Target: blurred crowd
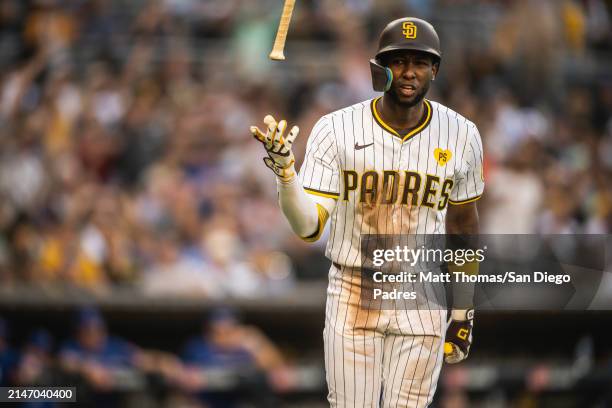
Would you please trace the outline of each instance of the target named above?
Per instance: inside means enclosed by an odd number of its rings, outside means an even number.
[[[163,351],[143,348],[110,332],[102,315],[94,308],[83,308],[77,312],[72,324],[73,328],[66,338],[55,339],[45,328],[34,329],[15,349],[8,323],[0,317],[0,386],[55,386],[65,384],[75,388],[75,398],[82,406],[109,407],[150,407],[177,406],[193,408],[202,407],[213,408],[218,407],[231,408],[247,400],[259,407],[278,407],[275,395],[292,389],[295,385],[295,376],[291,367],[274,344],[257,328],[242,324],[231,309],[219,309],[212,311],[202,323],[201,331],[186,341],[175,351]],[[54,407],[55,403],[32,403],[32,406]]]
[[[309,247],[293,236],[277,205],[274,179],[261,161],[262,152],[248,132],[249,125],[259,123],[267,112],[286,118],[303,130],[296,143],[299,165],[310,128],[321,115],[374,96],[367,60],[373,55],[378,32],[393,18],[411,14],[431,20],[442,36],[442,68],[429,97],[467,116],[478,125],[484,141],[486,192],[480,204],[483,233],[609,233],[612,229],[612,33],[609,2],[598,0],[468,0],[300,1],[294,15],[284,65],[266,61],[280,12],[280,0],[153,0],[149,1],[95,0],[3,0],[0,4],[0,284],[71,285],[102,294],[116,283],[133,286],[149,295],[176,295],[214,298],[272,296],[283,292],[301,278],[325,276],[325,268],[312,271],[310,253],[321,257],[322,243]]]

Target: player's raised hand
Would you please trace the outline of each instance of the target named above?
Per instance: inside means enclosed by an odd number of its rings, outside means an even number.
[[[265,164],[283,181],[290,181],[295,175],[295,169],[294,167],[295,159],[291,149],[293,143],[299,132],[298,126],[293,126],[287,137],[285,134],[287,127],[287,123],[284,119],[278,122],[270,115],[266,115],[264,119],[267,129],[265,134],[256,126],[251,126],[250,130],[255,139],[263,144],[268,156],[263,159]]]
[[[447,330],[445,343],[444,346],[445,362],[451,364],[457,363],[467,358],[472,342],[472,333],[474,312],[472,308],[469,310],[453,310],[453,315],[452,320]]]

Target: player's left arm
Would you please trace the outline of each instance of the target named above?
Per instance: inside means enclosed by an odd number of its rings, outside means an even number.
[[[459,362],[467,358],[471,346],[474,311],[473,305],[474,285],[470,283],[457,283],[453,278],[452,291],[452,299],[453,299],[450,324],[447,330],[445,344],[445,361],[452,364]],[[447,214],[446,227],[449,244],[453,249],[474,249],[477,245],[477,236],[479,229],[479,223],[477,207],[475,201],[461,205],[450,205]],[[478,274],[478,262],[467,262],[463,265],[449,264],[449,272],[461,271],[470,274]]]
[[[450,204],[447,211],[446,220],[447,245],[454,250],[470,250],[474,251],[478,250],[479,217],[476,203],[483,193],[484,188],[482,143],[476,126],[472,124],[469,130],[460,171],[457,177],[457,181],[451,193]],[[474,314],[474,285],[469,283],[459,283],[452,278],[452,295],[453,299],[450,324],[447,330],[445,348],[445,362],[450,363],[457,363],[467,358],[472,342],[472,333]],[[462,272],[468,274],[478,274],[478,262],[472,259],[465,262],[448,264],[450,272]]]

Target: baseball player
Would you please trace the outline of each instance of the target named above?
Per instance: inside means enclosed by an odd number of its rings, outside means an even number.
[[[295,233],[307,241],[315,241],[320,237],[327,220],[331,218],[330,235],[325,254],[332,262],[329,274],[324,335],[326,378],[329,389],[328,400],[332,407],[425,407],[431,404],[443,360],[453,364],[467,357],[470,349],[473,311],[466,307],[453,307],[448,321],[446,307],[378,309],[366,306],[364,278],[360,272],[362,257],[360,244],[364,236],[374,234],[476,234],[478,230],[478,215],[475,202],[483,192],[482,159],[483,152],[479,132],[472,122],[450,109],[425,97],[439,69],[441,58],[439,38],[432,25],[418,18],[402,18],[389,23],[380,36],[378,53],[370,62],[374,89],[384,95],[323,116],[315,125],[308,140],[305,159],[298,176],[294,166],[294,157],[291,148],[299,130],[295,125],[287,132],[287,122],[268,115],[264,118],[266,131],[251,126],[252,135],[265,146],[267,154],[263,161],[276,175],[280,206]]]

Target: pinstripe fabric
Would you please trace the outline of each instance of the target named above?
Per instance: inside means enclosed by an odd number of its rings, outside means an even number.
[[[307,191],[320,196],[337,198],[334,210],[330,215],[331,229],[325,255],[334,262],[329,272],[324,336],[326,377],[329,388],[328,399],[332,407],[426,407],[432,400],[442,363],[444,336],[446,328],[446,310],[429,302],[440,297],[434,290],[418,282],[404,289],[426,294],[424,301],[411,306],[402,301],[389,308],[364,295],[369,289],[361,277],[361,239],[366,234],[398,235],[441,234],[445,233],[445,218],[448,205],[466,202],[479,198],[484,188],[482,173],[482,143],[475,125],[457,113],[435,102],[427,101],[427,118],[420,131],[404,138],[389,132],[376,116],[371,101],[365,101],[322,117],[316,124],[308,141],[306,156],[298,177]],[[355,172],[358,185],[349,186],[346,172]],[[451,186],[444,197],[443,186],[446,181]]]

